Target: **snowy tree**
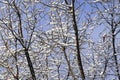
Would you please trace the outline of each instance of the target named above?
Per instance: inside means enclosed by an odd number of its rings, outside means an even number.
[[[101,41],[100,42],[101,44],[96,46],[102,47],[100,48],[102,49],[98,48],[100,49],[98,54],[101,54],[100,52],[102,52],[102,55],[104,58],[99,62],[102,62],[101,66],[103,67],[103,70],[101,69],[102,78],[104,76],[103,80],[104,79],[113,78],[117,80],[120,80],[119,65],[120,64],[119,61],[119,53],[117,52],[117,48],[119,41],[119,37],[120,39],[119,35],[120,29],[119,24],[120,20],[119,22],[119,15],[120,17],[119,12],[120,10],[119,5],[119,1],[117,0],[112,0],[110,1],[109,1],[105,3],[94,3],[91,5],[93,9],[93,15],[97,15],[96,20],[97,21],[93,20],[94,22],[99,21],[95,24],[98,26],[98,25],[103,28],[103,32],[102,30],[100,34],[98,34],[102,37],[100,37]],[[103,38],[103,42],[102,40]],[[100,57],[99,55],[98,57]],[[102,66],[103,65],[105,66]]]
[[[10,79],[11,80],[107,80],[111,79],[120,80],[120,60],[119,62],[120,56],[120,36],[120,28],[119,26],[120,22],[119,15],[120,17],[119,0],[0,0],[0,40],[0,79],[6,80]]]

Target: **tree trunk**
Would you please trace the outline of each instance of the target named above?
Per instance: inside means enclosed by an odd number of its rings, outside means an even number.
[[[77,55],[77,59],[80,72],[82,80],[85,80],[85,77],[82,63],[80,52],[79,42],[79,38],[78,35],[79,37],[78,32],[78,27],[76,21],[75,12],[74,7],[75,9],[74,2],[75,4],[75,0],[72,0],[72,9],[73,13],[72,11],[73,24],[75,34],[76,42]]]
[[[116,52],[115,43],[115,37],[113,33],[112,38],[112,42],[113,50],[113,54],[115,62],[117,75],[119,80],[120,80],[120,76],[119,72],[118,61]]]
[[[36,80],[35,73],[32,62],[29,55],[28,50],[29,49],[25,49],[25,55],[27,59],[28,64],[32,77],[33,80]]]

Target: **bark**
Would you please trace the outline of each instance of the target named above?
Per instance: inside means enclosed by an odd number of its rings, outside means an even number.
[[[113,50],[113,54],[115,62],[117,75],[119,80],[120,80],[120,76],[119,72],[118,61],[116,52],[115,43],[115,37],[116,36],[112,35],[112,42]]]
[[[15,45],[16,51],[14,56],[16,63],[16,67],[17,71],[15,72],[17,72],[16,75],[16,80],[19,80],[19,67],[17,63],[18,62],[17,51],[17,40],[15,38]]]
[[[119,71],[118,62],[116,50],[115,43],[115,37],[116,37],[115,33],[117,26],[114,25],[114,9],[113,7],[113,11],[112,9],[113,13],[111,15],[112,19],[111,22],[111,26],[112,38],[112,42],[113,52],[113,56],[115,61],[116,71],[118,78],[120,80],[120,76]],[[113,6],[114,6],[114,5],[113,4]]]
[[[23,37],[22,26],[21,15],[19,10],[15,3],[15,1],[13,1],[13,4],[15,8],[15,11],[17,15],[19,20],[18,31],[19,34],[22,39]]]
[[[30,71],[33,80],[36,80],[35,72],[33,67],[32,61],[31,61],[30,56],[29,57],[28,49],[30,45],[28,45],[28,48],[27,47],[26,45],[24,45],[24,42],[26,42],[23,40],[23,30],[22,29],[21,13],[20,13],[19,9],[15,3],[15,1],[13,1],[13,5],[19,21],[19,25],[18,25],[18,32],[20,39],[17,38],[16,36],[16,38],[21,44],[23,46],[23,48],[25,48],[24,52],[25,51],[25,55],[27,59],[28,64]],[[30,41],[31,41],[31,38],[30,38]],[[31,43],[29,42],[29,43]],[[32,36],[31,36],[32,37]]]
[[[15,72],[17,72],[15,78],[17,80],[19,80],[19,69],[17,63],[18,59],[17,58],[17,52],[16,52],[14,57],[16,61],[16,67],[17,71]]]
[[[73,22],[73,26],[75,34],[76,47],[77,51],[77,59],[78,65],[80,72],[82,80],[85,80],[85,76],[83,67],[80,53],[79,41],[79,37],[77,36],[79,36],[78,31],[78,27],[76,22],[76,18],[75,15],[76,17],[75,12],[75,8],[74,10],[75,6],[74,7],[75,0],[72,0],[72,9],[70,6],[69,9],[72,10],[72,14]],[[64,3],[69,4],[67,0],[64,1],[66,2]]]
[[[74,2],[75,4],[75,0],[72,0],[72,9],[73,13],[72,11],[73,24],[75,35],[76,43],[77,55],[77,59],[80,72],[82,80],[85,80],[85,76],[82,63],[80,52],[79,42],[79,38],[78,35],[79,37],[78,31],[78,27],[76,21],[75,12],[74,7],[75,9]]]
[[[27,59],[28,64],[32,77],[33,80],[36,80],[35,72],[33,66],[33,65],[28,52],[28,49],[25,49],[25,55]]]
[[[67,73],[71,72],[70,73],[73,78],[73,80],[77,80],[74,75],[73,71],[70,65],[70,63],[67,57],[66,50],[66,48],[64,47],[62,47],[66,61],[67,61],[68,69],[69,72]]]

